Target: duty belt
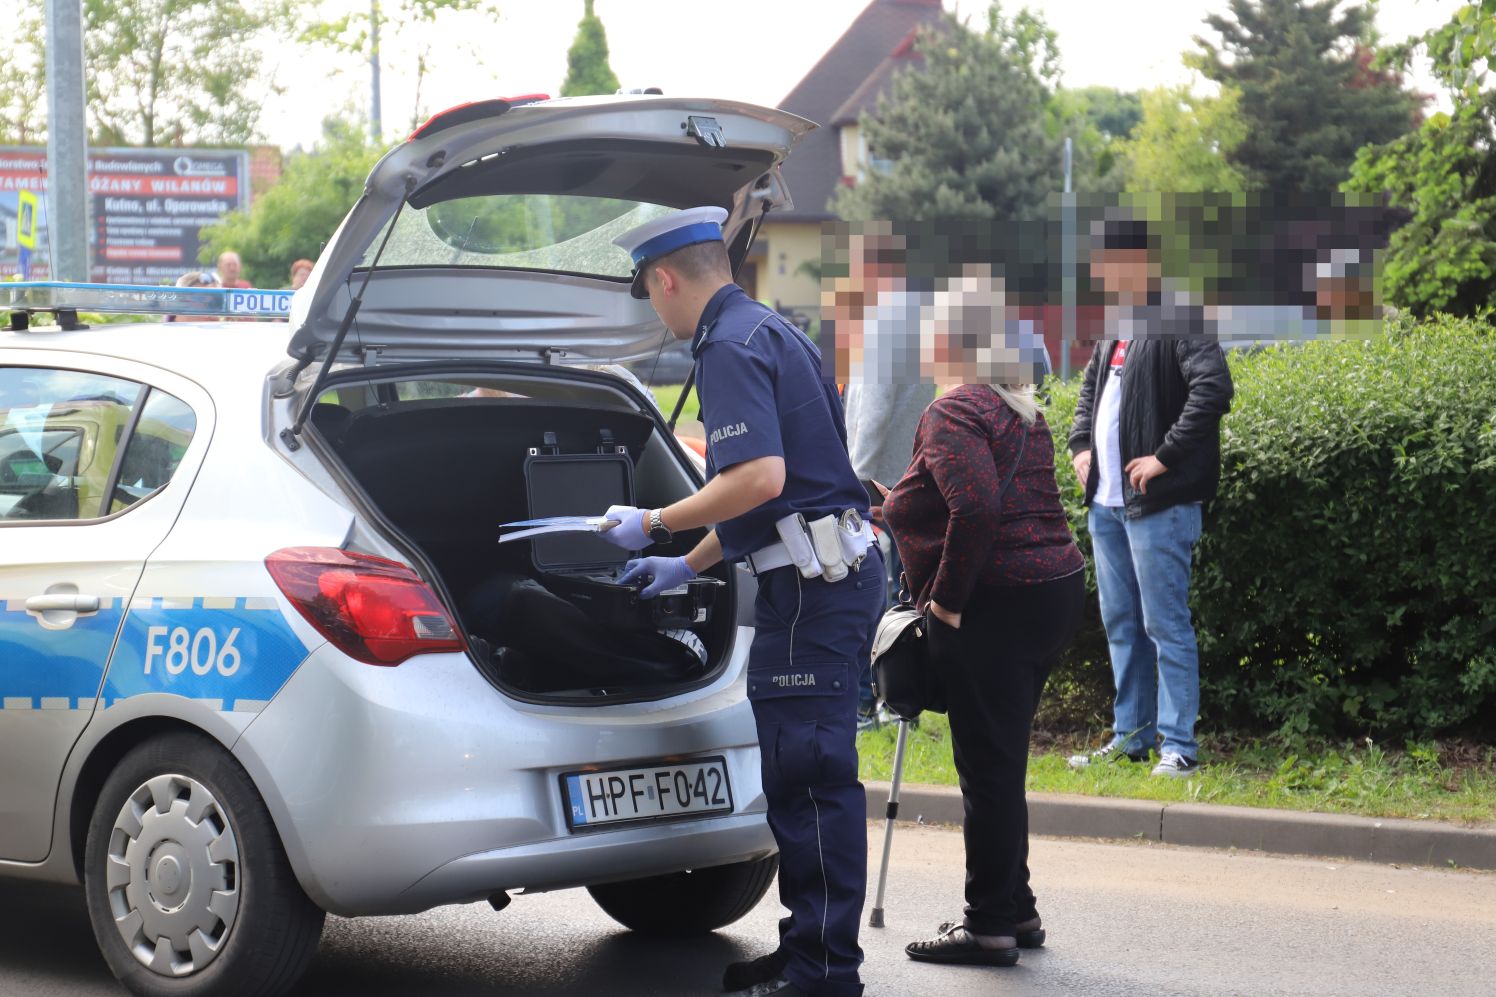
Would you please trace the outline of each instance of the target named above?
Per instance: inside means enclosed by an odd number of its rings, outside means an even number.
[[[857,510],[849,509],[839,515],[829,516],[810,524],[797,514],[786,517],[775,525],[787,541],[776,542],[746,556],[747,565],[755,577],[786,566],[796,566],[806,578],[820,575],[830,581],[837,581],[846,576],[846,569],[859,567],[869,547],[875,542],[872,529]]]

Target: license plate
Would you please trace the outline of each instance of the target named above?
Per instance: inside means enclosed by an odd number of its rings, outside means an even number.
[[[576,772],[563,775],[561,781],[569,828],[573,831],[626,822],[656,820],[732,812],[733,805],[725,758],[716,757],[699,759],[688,762],[592,772]]]

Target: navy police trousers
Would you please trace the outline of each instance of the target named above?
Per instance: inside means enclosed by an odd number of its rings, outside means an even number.
[[[863,957],[857,939],[866,890],[866,805],[855,745],[859,676],[868,666],[873,633],[885,603],[883,564],[877,549],[872,547],[862,564],[839,583],[803,578],[793,566],[770,571],[759,578],[755,636],[750,655],[748,683],[760,744],[769,823],[780,850],[779,895],[789,914],[780,922],[781,946],[790,958],[784,975],[808,994],[854,997],[863,993],[858,971]]]

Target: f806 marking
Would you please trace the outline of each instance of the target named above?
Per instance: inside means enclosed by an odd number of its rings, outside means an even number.
[[[147,643],[143,669],[145,674],[151,674],[154,661],[159,657],[166,672],[176,676],[190,668],[195,675],[204,676],[215,670],[225,678],[237,673],[241,663],[241,655],[234,642],[240,633],[240,627],[233,627],[221,644],[213,628],[199,628],[195,632],[183,627],[150,626],[147,631]],[[160,642],[161,638],[166,638],[165,647]]]

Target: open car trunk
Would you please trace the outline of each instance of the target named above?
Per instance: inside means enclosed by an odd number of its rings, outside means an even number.
[[[536,451],[549,445],[562,455],[592,455],[614,468],[626,464],[633,480],[633,505],[660,508],[689,494],[700,484],[683,452],[639,393],[617,377],[587,370],[475,364],[437,372],[429,365],[333,375],[310,418],[317,437],[388,528],[421,553],[438,576],[469,637],[475,662],[496,685],[523,698],[601,701],[660,698],[709,682],[722,668],[736,632],[736,597],[732,570],[719,564],[692,594],[710,601],[707,619],[651,620],[660,608],[611,583],[627,555],[592,537],[570,537],[539,558],[531,539],[499,544],[500,524],[549,515],[600,514],[621,497],[576,487],[558,498],[555,488],[532,490]],[[706,531],[678,533],[670,546],[650,548],[649,554],[685,554]],[[581,539],[583,555],[573,567],[563,564]]]

